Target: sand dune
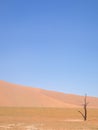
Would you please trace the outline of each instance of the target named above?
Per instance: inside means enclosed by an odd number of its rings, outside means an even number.
[[[82,107],[83,102],[84,98],[85,97],[81,96],[71,94],[67,94],[59,92],[45,90],[38,88],[28,87],[20,85],[12,84],[4,81],[0,81],[0,106],[19,107],[70,107],[68,108],[77,107]],[[98,109],[98,98],[92,97],[87,97],[87,99],[89,103],[88,107],[97,107]]]

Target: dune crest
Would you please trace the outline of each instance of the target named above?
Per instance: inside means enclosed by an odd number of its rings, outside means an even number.
[[[69,108],[76,107],[82,107],[83,102],[84,98],[83,96],[68,94],[62,93],[60,92],[50,91],[38,88],[28,87],[20,85],[12,84],[4,81],[0,81],[0,106],[17,107],[65,107]],[[98,98],[92,97],[86,97],[89,99],[87,99],[89,103],[89,107],[91,107],[98,108]]]

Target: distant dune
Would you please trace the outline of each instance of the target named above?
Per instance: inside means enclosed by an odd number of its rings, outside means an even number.
[[[84,97],[82,96],[70,94],[61,93],[61,92],[50,91],[42,89],[30,87],[28,87],[20,85],[12,84],[4,81],[0,81],[0,106],[17,107],[65,107],[69,108],[76,107],[83,107],[83,105]],[[91,107],[98,108],[98,98],[94,97],[87,97],[88,105],[88,107]]]

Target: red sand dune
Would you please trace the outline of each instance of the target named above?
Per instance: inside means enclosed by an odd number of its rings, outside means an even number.
[[[0,106],[4,106],[21,107],[70,107],[82,107],[83,101],[84,101],[84,97],[82,96],[70,94],[67,94],[59,92],[45,90],[37,88],[23,86],[21,85],[12,84],[4,81],[0,81]],[[88,106],[91,107],[97,107],[98,109],[98,98],[94,97],[87,97],[87,101],[89,102]]]

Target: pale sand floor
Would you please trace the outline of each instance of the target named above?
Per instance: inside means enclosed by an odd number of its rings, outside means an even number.
[[[35,124],[34,123],[32,124],[18,123],[13,124],[15,123],[12,124],[2,124],[4,123],[0,124],[0,130],[98,130],[98,129],[92,128],[85,128],[87,127],[81,128],[78,127],[74,128],[76,127],[72,128],[71,126],[69,127],[61,127],[63,126],[59,127],[55,127],[57,128],[52,127],[48,128],[50,127],[44,127],[44,124],[39,123]],[[70,122],[70,121],[73,122],[78,122],[76,123],[80,122],[81,122],[81,121],[77,119],[78,120],[65,120],[66,123],[67,121]]]

